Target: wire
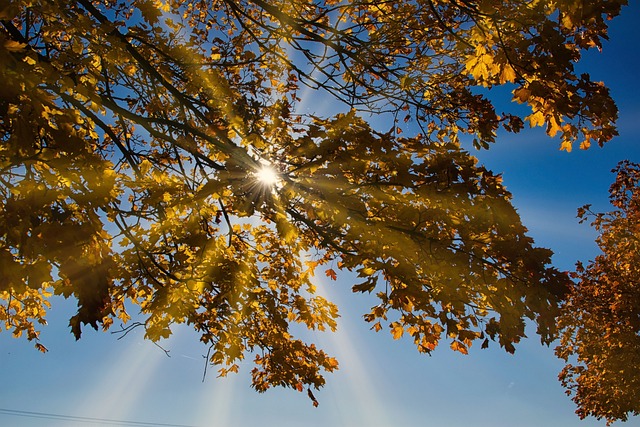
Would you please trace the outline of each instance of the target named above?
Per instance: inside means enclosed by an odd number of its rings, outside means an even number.
[[[28,411],[0,408],[0,414],[10,415],[24,417],[49,419],[54,420],[59,420],[70,421],[99,424],[141,427],[155,426],[160,427],[195,427],[189,425],[179,424],[157,423],[108,419],[92,417],[87,417],[67,415],[29,411]]]

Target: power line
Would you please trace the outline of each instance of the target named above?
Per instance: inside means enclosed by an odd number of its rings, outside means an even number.
[[[81,422],[85,423],[89,422],[97,424],[103,424],[121,426],[146,427],[196,427],[190,425],[180,424],[158,423],[109,419],[68,415],[19,410],[0,408],[0,414],[12,415],[14,416],[34,418],[40,418],[54,420],[59,420]]]

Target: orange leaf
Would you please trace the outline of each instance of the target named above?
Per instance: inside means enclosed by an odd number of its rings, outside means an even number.
[[[466,346],[462,343],[458,341],[453,341],[450,347],[451,347],[452,350],[457,351],[461,353],[466,355],[468,354],[468,350]]]
[[[337,276],[336,272],[332,269],[328,269],[325,271],[325,275],[335,281],[336,279],[337,281]]]
[[[39,343],[36,343],[35,346],[37,350],[43,353],[49,352],[48,351],[48,349],[43,345]]]

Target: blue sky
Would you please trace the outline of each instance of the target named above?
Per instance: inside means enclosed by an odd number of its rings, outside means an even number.
[[[179,329],[165,347],[170,350],[170,358],[154,345],[143,341],[141,331],[135,331],[120,341],[116,336],[87,330],[77,343],[67,328],[68,317],[74,312],[73,302],[56,300],[41,338],[50,351],[45,356],[34,350],[32,344],[0,332],[0,364],[3,378],[0,388],[0,426],[36,426],[117,425],[10,415],[2,410],[11,410],[139,422],[127,425],[177,424],[195,426],[387,426],[522,426],[600,426],[606,423],[591,418],[580,422],[556,377],[562,365],[553,354],[553,349],[541,346],[534,333],[510,355],[493,346],[486,350],[472,348],[469,357],[454,353],[443,344],[431,357],[418,354],[408,340],[393,341],[389,333],[373,333],[360,317],[370,306],[368,299],[350,293],[350,277],[342,274],[336,283],[319,279],[319,289],[342,308],[338,334],[309,333],[311,338],[340,360],[340,371],[327,377],[328,383],[316,396],[321,404],[314,409],[305,394],[289,390],[273,390],[261,395],[249,388],[250,361],[241,366],[240,374],[223,379],[216,378],[214,369],[202,383],[205,350],[187,328]],[[537,244],[554,250],[554,263],[560,268],[571,269],[577,259],[587,261],[597,255],[593,230],[575,219],[576,208],[590,202],[598,210],[608,210],[607,191],[614,176],[609,172],[622,158],[640,162],[640,45],[640,2],[633,2],[611,25],[610,38],[602,53],[589,54],[580,66],[597,80],[603,80],[611,89],[620,109],[619,137],[602,149],[594,147],[587,151],[559,152],[559,142],[549,139],[538,129],[515,135],[503,134],[489,151],[475,153],[488,168],[504,174],[505,184],[514,196],[514,202]],[[640,426],[640,416],[620,425]]]

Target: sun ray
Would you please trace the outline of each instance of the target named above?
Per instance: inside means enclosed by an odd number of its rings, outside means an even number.
[[[376,365],[375,358],[362,356],[368,354],[366,342],[360,338],[361,334],[355,331],[358,327],[354,318],[346,315],[338,319],[338,331],[315,335],[314,339],[332,355],[340,361],[340,368],[331,381],[337,382],[343,374],[345,387],[338,387],[334,388],[336,395],[332,398],[341,402],[338,407],[351,407],[349,414],[341,414],[345,423],[352,421],[357,425],[378,426],[389,426],[394,424],[385,410],[385,401],[377,390],[381,389],[372,380],[371,372],[379,372],[382,368]],[[343,287],[341,292],[333,291],[327,282],[321,278],[316,278],[317,294],[342,307],[350,306],[346,300],[350,295],[341,295],[349,291],[349,287]],[[344,404],[344,400],[351,402],[348,406]],[[331,399],[326,398],[328,405]],[[322,394],[326,394],[326,390]]]
[[[127,419],[135,414],[137,404],[145,395],[145,389],[156,372],[161,359],[165,354],[149,342],[142,342],[132,339],[126,350],[119,352],[120,356],[109,364],[106,370],[102,373],[102,377],[85,397],[78,407],[85,413],[95,417],[114,419]]]
[[[238,404],[238,400],[243,397],[239,390],[239,386],[246,387],[246,383],[239,384],[241,381],[240,374],[235,374],[225,377],[211,378],[206,385],[207,390],[201,394],[200,404],[197,406],[198,410],[197,419],[201,425],[230,426],[237,425],[236,421],[238,418],[237,408],[243,404]]]

